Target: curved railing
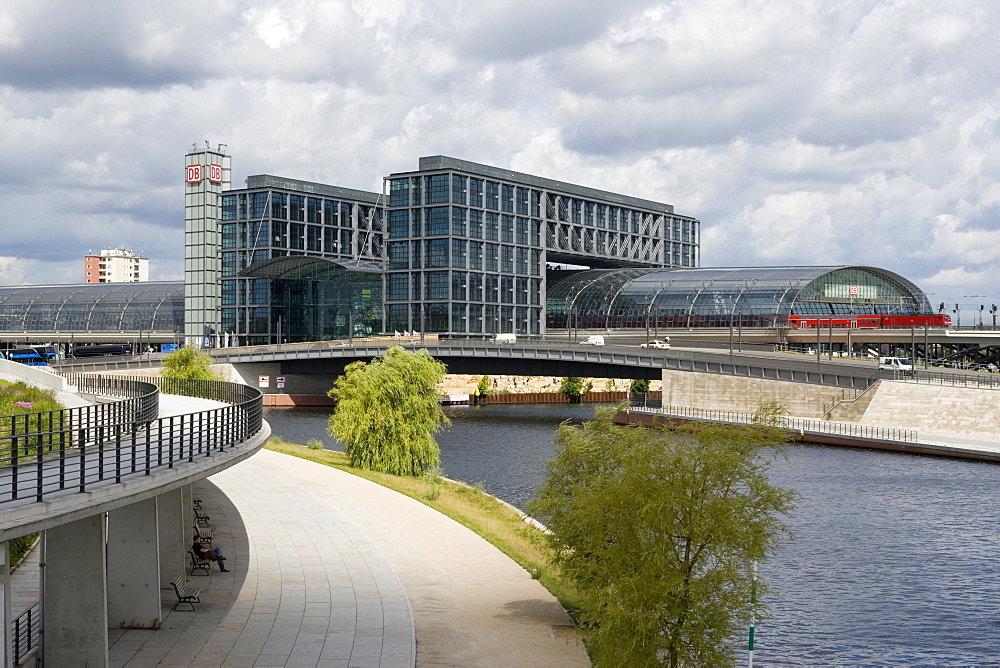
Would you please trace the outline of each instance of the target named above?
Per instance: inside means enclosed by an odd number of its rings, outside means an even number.
[[[225,382],[158,378],[81,376],[71,375],[66,377],[81,393],[125,397],[123,401],[87,407],[3,418],[0,435],[0,507],[15,502],[42,501],[53,496],[86,491],[91,487],[120,482],[131,475],[150,475],[153,471],[221,451],[240,443],[259,431],[262,425],[262,395],[259,389],[246,385]],[[160,392],[217,400],[229,405],[200,412],[157,418],[158,396]]]
[[[161,378],[107,377],[69,374],[67,378],[84,394],[124,397],[122,401],[80,408],[14,416],[0,416],[0,429],[6,429],[0,437],[0,507],[21,500],[41,501],[52,496],[76,492],[136,475],[144,475],[233,447],[259,432],[262,426],[262,392],[250,386],[225,382]],[[39,638],[40,612],[38,601],[10,622],[15,665],[36,647]],[[159,392],[223,401],[224,407],[157,419]]]

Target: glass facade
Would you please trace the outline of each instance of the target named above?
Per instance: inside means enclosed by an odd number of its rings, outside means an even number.
[[[221,248],[221,329],[247,345],[281,342],[345,338],[382,333],[383,265],[385,251],[383,222],[384,202],[380,194],[266,175],[248,177],[246,189],[225,192],[222,199]]]
[[[0,288],[0,331],[13,332],[60,332],[64,333],[135,332],[160,332],[181,333],[184,321],[185,288],[182,282],[169,282],[116,283],[46,286],[25,286]]]
[[[503,333],[536,336],[545,334],[546,262],[594,266],[697,267],[699,221],[673,213],[672,206],[440,156],[421,158],[418,172],[392,174],[385,182],[388,195],[386,330],[419,331],[462,337]]]
[[[584,328],[655,327],[727,327],[734,321],[750,327],[783,326],[789,315],[841,315],[866,313],[900,315],[934,313],[927,297],[916,285],[899,275],[877,267],[778,267],[651,270],[634,269],[569,272],[550,272],[547,306],[548,327],[563,328],[571,325]]]

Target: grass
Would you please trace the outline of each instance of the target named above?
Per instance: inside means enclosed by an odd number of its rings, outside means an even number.
[[[581,603],[579,593],[561,579],[558,571],[548,563],[546,537],[540,529],[525,522],[517,510],[483,491],[481,487],[450,480],[433,473],[417,478],[397,476],[352,468],[343,452],[312,449],[283,441],[280,437],[272,437],[266,445],[268,449],[326,465],[366,479],[410,497],[451,518],[470,529],[495,546],[525,569],[560,601],[575,620]]]

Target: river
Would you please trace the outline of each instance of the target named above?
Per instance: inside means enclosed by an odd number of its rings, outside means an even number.
[[[996,558],[1000,529],[995,510],[1000,479],[1000,465],[818,446],[789,445],[786,458],[776,458],[771,480],[800,494],[796,509],[787,521],[795,534],[760,571],[773,591],[767,600],[771,617],[757,623],[754,658],[756,665],[1000,665],[1000,564]],[[448,477],[482,485],[486,490],[520,508],[544,477],[554,431],[563,420],[581,421],[593,416],[593,405],[535,405],[453,406],[445,409],[453,424],[438,435],[444,472]],[[273,433],[298,444],[319,437],[327,447],[337,447],[325,431],[328,409],[264,409]]]

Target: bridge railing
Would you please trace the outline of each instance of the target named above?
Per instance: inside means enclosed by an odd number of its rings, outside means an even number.
[[[29,608],[15,618],[11,623],[11,633],[13,660],[11,665],[19,666],[31,651],[37,646],[40,639],[41,621],[41,603],[37,599]]]
[[[102,419],[86,421],[78,416],[91,414],[86,409],[67,409],[65,419],[43,420],[39,431],[37,422],[13,423],[15,431],[0,441],[5,447],[0,453],[0,506],[19,501],[41,501],[53,496],[85,491],[89,488],[119,482],[128,476],[150,475],[153,471],[221,451],[245,441],[262,428],[262,395],[259,389],[246,385],[217,381],[196,381],[156,378],[126,378],[72,377],[68,379],[78,386],[102,395],[126,395],[125,401],[103,405]],[[157,398],[161,389],[170,393],[216,400],[228,404],[220,408],[160,418],[148,412],[149,405],[127,408],[134,401],[148,401],[151,395]],[[18,430],[27,423],[28,431]]]
[[[898,442],[918,442],[918,433],[914,430],[878,427],[853,423],[833,422],[803,418],[783,417],[777,426],[795,431],[829,435],[847,436]],[[677,406],[667,406],[659,408],[649,408],[633,405],[628,411],[678,418],[732,424],[749,424],[753,422],[753,414],[733,411],[716,410]]]

